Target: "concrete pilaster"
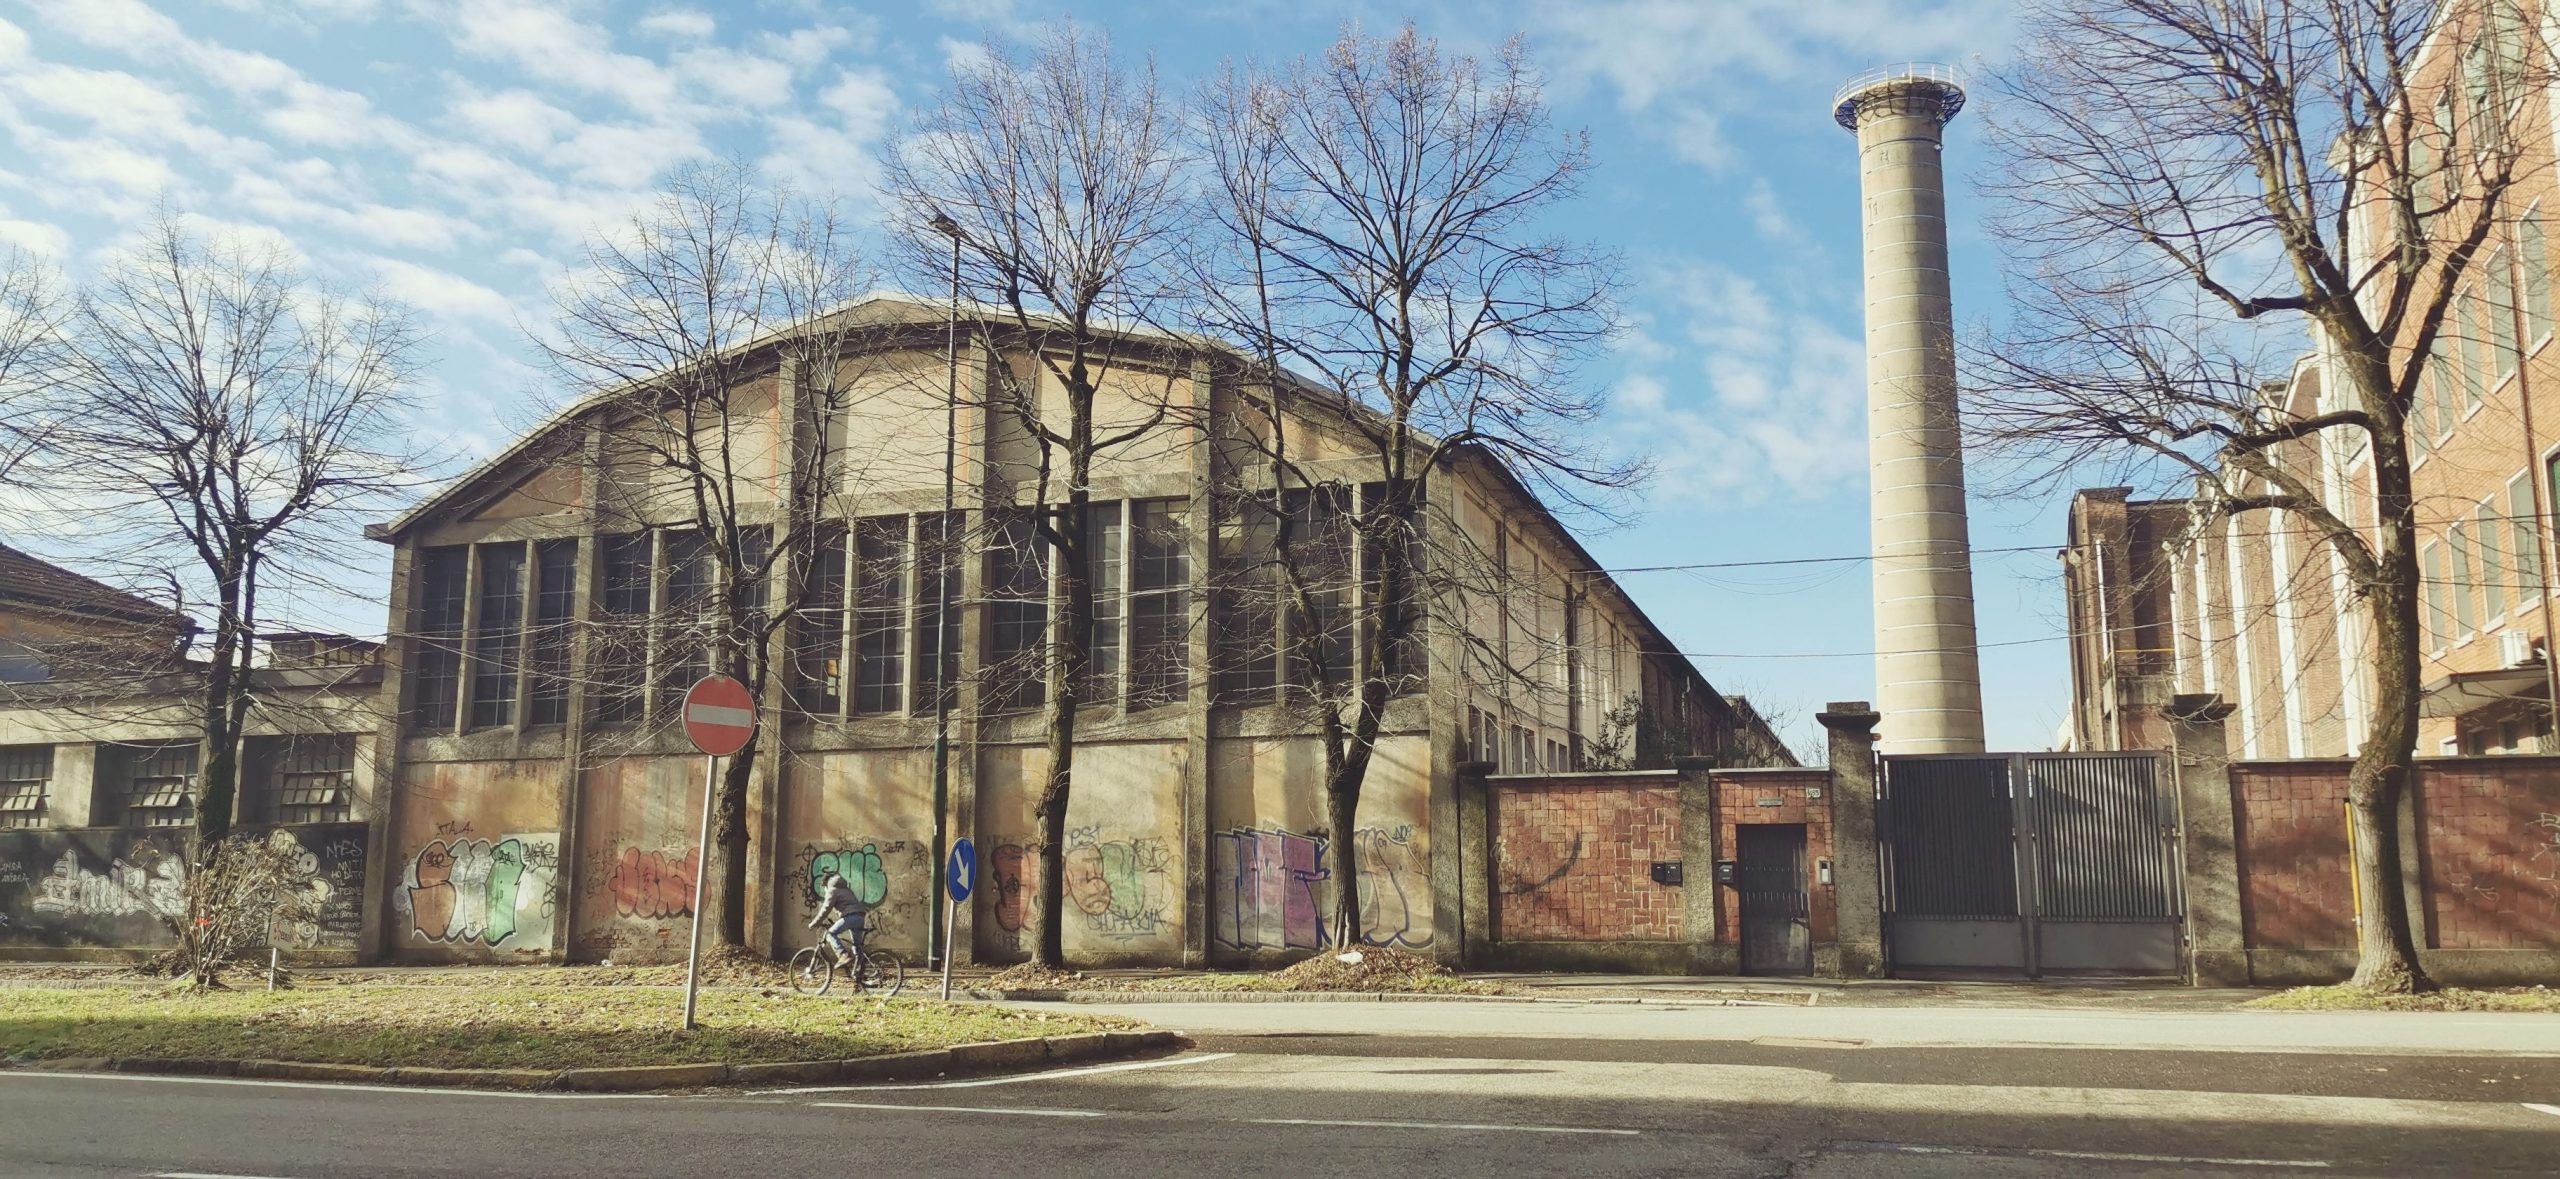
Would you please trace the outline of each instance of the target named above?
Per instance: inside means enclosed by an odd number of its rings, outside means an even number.
[[[52,761],[47,789],[46,806],[48,825],[57,828],[76,828],[97,825],[92,817],[107,810],[97,805],[99,745],[59,743],[52,746]]]
[[[2179,802],[2190,981],[2199,986],[2246,986],[2251,979],[2240,898],[2235,805],[2230,777],[2226,720],[2234,709],[2216,694],[2181,694],[2171,701],[2172,770]]]
[[[559,801],[555,912],[548,958],[555,963],[569,960],[574,932],[575,865],[580,864],[578,840],[589,729],[589,684],[594,646],[594,607],[600,595],[603,558],[600,534],[600,503],[607,471],[604,428],[590,424],[580,442],[586,480],[578,514],[579,559],[573,576],[575,583],[568,654],[569,672],[561,762],[556,780]]]
[[[402,749],[406,720],[402,702],[406,666],[414,649],[414,640],[400,637],[411,633],[412,582],[415,574],[415,540],[403,540],[393,549],[389,581],[386,590],[388,637],[381,654],[383,670],[374,739],[371,743],[373,793],[369,797],[360,790],[354,808],[367,819],[366,897],[358,944],[358,958],[369,961],[387,960],[396,942],[398,922],[389,919],[389,890],[405,871],[405,865],[393,862],[400,817],[393,801],[401,793]]]
[[[1861,163],[1877,674],[1888,753],[1979,753],[1984,747],[1975,620],[1953,354],[1953,334],[1941,144],[1943,125],[1962,104],[1963,92],[1943,70],[1920,69],[1880,76],[1841,95],[1836,116],[1856,131]]]
[[[1833,874],[1831,885],[1836,953],[1831,964],[1838,977],[1882,977],[1886,968],[1876,814],[1877,770],[1875,730],[1882,716],[1865,701],[1831,702],[1816,718],[1827,729],[1830,787],[1826,795],[1831,815]]]
[[[1453,901],[1458,911],[1459,923],[1435,927],[1455,930],[1458,936],[1433,940],[1451,942],[1451,948],[1434,954],[1440,961],[1454,965],[1473,962],[1493,941],[1492,815],[1488,777],[1495,763],[1480,761],[1452,762],[1448,827],[1449,839],[1435,839],[1435,895],[1442,897],[1441,914],[1448,914]],[[1452,872],[1467,883],[1455,896],[1438,887],[1442,864],[1453,865]],[[1434,822],[1439,823],[1440,808],[1435,797]]]
[[[1682,924],[1694,961],[1703,972],[1717,973],[1709,965],[1725,942],[1718,927],[1721,912],[1714,869],[1718,853],[1713,757],[1675,757],[1682,833]]]
[[[1210,807],[1212,764],[1212,713],[1215,672],[1209,588],[1217,583],[1213,561],[1212,441],[1205,427],[1188,439],[1187,451],[1192,479],[1186,510],[1189,526],[1186,544],[1191,572],[1186,655],[1191,669],[1186,706],[1186,757],[1179,810],[1185,877],[1182,964],[1195,969],[1207,966],[1213,919],[1209,909],[1212,861]],[[1189,370],[1194,406],[1204,427],[1216,414],[1211,366],[1206,356],[1195,358]]]

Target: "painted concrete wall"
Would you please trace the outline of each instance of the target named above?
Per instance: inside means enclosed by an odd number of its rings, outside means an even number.
[[[1215,744],[1210,777],[1210,944],[1213,955],[1229,959],[1312,951],[1330,946],[1328,924],[1338,895],[1327,851],[1322,745],[1313,737],[1226,739]],[[1429,749],[1423,736],[1401,736],[1382,739],[1369,771],[1355,819],[1363,940],[1420,951],[1431,948],[1435,935],[1430,878]]]
[[[392,811],[393,860],[387,879],[386,941],[395,961],[537,961],[549,955],[562,898],[557,764],[547,761],[420,763],[406,768]]]
[[[775,882],[771,892],[777,954],[790,952],[814,937],[805,924],[816,914],[819,882],[827,871],[841,872],[873,908],[871,944],[920,962],[927,951],[937,880],[932,851],[932,754],[930,748],[802,753],[787,757],[779,809]]]
[[[581,784],[571,958],[626,963],[679,961],[684,956],[690,931],[694,889],[701,851],[699,846],[703,765],[698,757],[622,757],[585,770]]]
[[[1183,950],[1183,892],[1189,868],[1184,852],[1182,799],[1190,752],[1182,741],[1085,745],[1076,751],[1076,788],[1070,796],[1064,864],[1064,951],[1072,961],[1097,963],[1174,961]],[[1037,938],[1038,826],[1032,811],[1049,766],[1046,750],[1028,745],[982,748],[978,768],[978,839],[984,864],[981,890],[974,896],[976,944],[983,958],[1011,962],[1028,955]]]

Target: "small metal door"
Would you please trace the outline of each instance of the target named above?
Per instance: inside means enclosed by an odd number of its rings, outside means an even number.
[[[1740,896],[1741,967],[1746,974],[1803,975],[1810,974],[1809,884],[1806,860],[1806,828],[1800,824],[1746,824],[1737,827],[1737,886]]]

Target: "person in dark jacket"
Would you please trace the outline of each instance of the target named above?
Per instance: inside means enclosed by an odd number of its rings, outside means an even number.
[[[823,935],[841,958],[858,959],[862,952],[868,906],[841,873],[829,872],[822,883],[818,911],[808,924],[813,929],[832,914],[836,918]],[[848,933],[851,939],[850,950],[842,937]]]

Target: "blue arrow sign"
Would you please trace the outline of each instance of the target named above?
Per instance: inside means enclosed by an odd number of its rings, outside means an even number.
[[[956,903],[966,901],[971,893],[977,859],[973,841],[964,837],[957,840],[952,848],[946,870],[946,884],[951,900]]]

